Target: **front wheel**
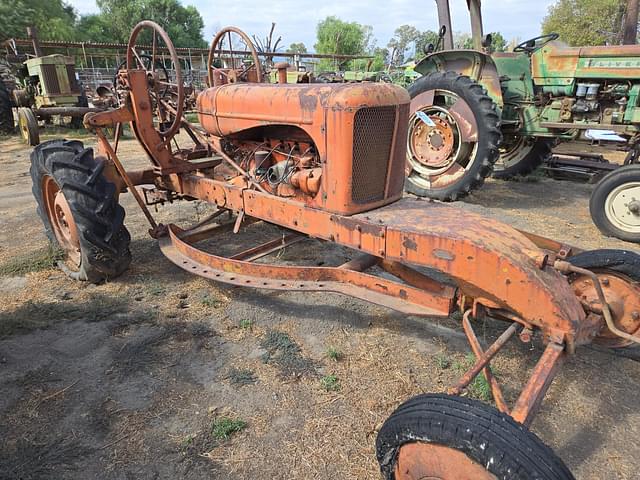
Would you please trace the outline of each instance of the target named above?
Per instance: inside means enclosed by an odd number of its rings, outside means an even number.
[[[17,112],[18,116],[18,123],[23,140],[30,146],[35,146],[40,143],[38,122],[33,112],[30,108],[20,107]]]
[[[376,454],[385,480],[416,480],[420,479],[467,480],[574,480],[573,475],[559,458],[537,436],[505,414],[481,402],[466,398],[441,394],[428,394],[415,397],[402,404],[385,422],[379,431],[376,442]]]
[[[91,149],[85,149],[80,141],[52,140],[37,146],[31,154],[31,165],[32,191],[37,203],[37,211],[44,225],[47,236],[51,244],[64,253],[64,260],[59,265],[71,278],[96,283],[116,277],[125,271],[131,260],[129,248],[130,236],[124,224],[125,210],[118,204],[116,187],[103,176],[104,163],[95,160]]]
[[[619,168],[609,173],[598,183],[592,193],[589,204],[590,212],[593,222],[604,235],[614,237],[630,242],[640,243],[640,165],[628,165]]]
[[[416,81],[408,88],[411,98],[410,114],[407,145],[406,190],[416,195],[446,201],[454,201],[465,196],[482,185],[486,177],[490,175],[499,154],[498,146],[501,140],[500,121],[495,105],[482,86],[468,77],[452,72],[433,72]]]

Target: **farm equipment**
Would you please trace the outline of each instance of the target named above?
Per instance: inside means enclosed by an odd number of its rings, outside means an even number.
[[[72,128],[82,128],[82,117],[88,112],[102,110],[89,107],[86,95],[76,77],[75,60],[71,57],[57,54],[42,56],[37,36],[33,28],[29,28],[28,32],[33,42],[35,56],[11,68],[9,63],[3,64],[3,75],[4,85],[0,85],[0,128],[7,132],[13,131],[13,107],[17,108],[17,119],[20,132],[25,142],[32,146],[39,144],[39,120],[50,122],[55,119],[62,123],[64,118],[70,117]],[[11,55],[15,59],[24,58],[17,55]]]
[[[445,204],[402,197],[410,99],[405,89],[382,83],[310,84],[260,84],[260,64],[250,61],[222,65],[217,61],[215,40],[209,56],[209,86],[197,96],[198,127],[183,117],[184,88],[177,54],[167,34],[154,22],[143,21],[134,28],[128,44],[126,68],[118,72],[125,102],[117,109],[85,115],[84,125],[95,132],[98,142],[97,154],[76,141],[55,140],[40,144],[32,154],[33,190],[48,237],[67,254],[61,266],[72,278],[97,282],[123,274],[131,260],[124,210],[118,203],[120,193],[130,191],[149,223],[149,232],[167,258],[182,269],[205,278],[238,286],[277,290],[330,292],[348,295],[410,315],[443,319],[457,310],[477,361],[446,394],[419,396],[400,407],[379,431],[376,448],[382,471],[388,479],[430,478],[459,479],[571,479],[572,475],[553,452],[528,429],[547,390],[565,357],[574,354],[577,346],[596,342],[611,348],[628,348],[640,341],[640,256],[628,251],[582,251]],[[508,406],[489,364],[514,335],[527,343],[535,332],[544,342],[544,352],[512,409]],[[349,247],[355,254],[351,260],[337,267],[265,263],[266,256],[309,237]],[[217,207],[214,213],[191,227],[158,224],[147,205],[178,200],[201,200]],[[204,250],[201,241],[221,247],[220,235],[237,233],[256,221],[277,225],[284,230],[278,238],[226,256]],[[148,169],[127,170],[118,156],[118,137],[127,122],[151,161]],[[175,80],[162,80],[151,62],[143,61],[138,39],[143,32],[153,37],[152,58],[161,47],[173,64]],[[487,316],[506,321],[507,329],[485,350],[474,333],[473,323]],[[486,375],[498,409],[459,396],[478,374]],[[426,274],[421,267],[439,270],[450,279],[444,283]],[[103,131],[115,126],[116,136],[112,143]]]
[[[447,49],[430,53],[414,68],[424,76],[408,88],[412,98],[408,139],[407,190],[418,195],[452,202],[479,187],[490,174],[502,178],[530,172],[548,155],[553,142],[579,140],[588,129],[612,131],[623,139],[630,158],[638,158],[640,133],[640,46],[634,45],[570,48],[559,42],[557,34],[543,35],[523,42],[508,53],[486,53],[491,44],[490,34],[483,37],[480,0],[467,0],[471,16],[472,33],[475,46],[473,50],[452,50],[451,29],[448,0],[437,0],[440,15],[442,43]]]

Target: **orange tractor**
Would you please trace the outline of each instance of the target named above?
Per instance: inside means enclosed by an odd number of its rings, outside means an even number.
[[[569,479],[573,476],[558,457],[528,429],[562,361],[580,346],[594,342],[613,348],[628,348],[640,341],[640,256],[628,251],[582,251],[448,205],[401,197],[410,98],[404,89],[388,84],[264,84],[257,52],[222,52],[218,41],[239,32],[225,28],[212,44],[209,59],[209,87],[197,96],[198,126],[183,117],[184,89],[177,54],[167,34],[157,25],[146,20],[134,28],[128,46],[126,67],[117,74],[122,107],[85,116],[84,123],[97,134],[97,152],[75,141],[55,140],[41,144],[33,152],[31,169],[35,198],[49,238],[67,252],[63,267],[73,278],[97,282],[120,275],[130,263],[129,234],[124,224],[125,212],[118,202],[121,192],[131,192],[150,224],[150,233],[170,261],[189,272],[219,282],[255,288],[341,293],[414,316],[443,319],[458,310],[476,362],[446,394],[421,395],[408,401],[389,417],[378,434],[376,449],[381,469],[387,479]],[[513,336],[527,342],[535,332],[546,347],[514,406],[508,406],[489,364]],[[340,266],[296,266],[266,263],[263,258],[307,236],[342,245],[354,250],[354,258]],[[226,256],[203,250],[201,242],[260,221],[284,228],[278,238]],[[202,200],[218,207],[210,217],[190,227],[158,224],[146,204],[178,200]],[[148,169],[127,171],[117,155],[119,131],[128,122],[151,162]],[[474,334],[473,323],[486,317],[503,320],[507,329],[486,349]],[[487,378],[497,408],[459,396],[479,373]],[[171,58],[174,75],[160,75],[153,67],[159,51]],[[448,279],[446,283],[428,276],[421,267],[442,271]],[[137,39],[144,30],[152,45],[138,45]],[[115,126],[116,140],[108,140],[104,130]],[[153,61],[143,61],[143,48]]]

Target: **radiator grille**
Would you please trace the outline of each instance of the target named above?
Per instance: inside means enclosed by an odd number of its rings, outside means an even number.
[[[67,63],[66,67],[68,80],[70,88],[70,93],[80,93],[80,87],[78,82],[76,78],[75,70],[75,66]]]
[[[391,160],[391,166],[389,170],[391,177],[388,183],[387,197],[394,196],[402,192],[404,188],[405,170],[407,141],[409,117],[410,104],[399,105],[398,112],[398,124],[396,134],[395,143],[393,149],[393,156]]]
[[[352,171],[352,201],[357,204],[364,204],[381,200],[385,198],[385,188],[387,179],[388,163],[390,158],[396,114],[396,106],[362,108],[356,112],[354,120],[354,129]]]
[[[45,65],[47,64],[41,66],[42,70],[42,77],[45,88],[46,94],[60,94],[61,90],[57,75],[56,69],[56,65]]]

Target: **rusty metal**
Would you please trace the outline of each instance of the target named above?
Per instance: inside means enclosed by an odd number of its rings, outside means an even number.
[[[447,390],[449,394],[458,395],[469,385],[482,370],[486,368],[495,356],[504,346],[508,341],[516,332],[519,326],[517,323],[512,323],[498,338],[490,347],[477,357],[475,364],[463,375],[456,385]]]
[[[640,333],[640,325],[637,318],[633,319],[633,314],[630,315],[633,327],[638,326],[632,334],[619,328],[616,324],[607,297],[604,293],[600,278],[597,273],[586,269],[575,266],[568,262],[559,260],[554,263],[554,267],[562,272],[575,273],[588,277],[591,281],[596,294],[599,305],[599,313],[602,313],[608,329],[614,335],[628,342],[637,344],[640,343],[640,335],[635,335],[635,333]],[[610,280],[605,277],[601,279],[609,286]],[[622,282],[621,288],[624,288],[629,282]],[[587,299],[586,295],[583,295],[583,299]],[[637,308],[631,311],[638,312]],[[633,297],[628,300],[634,301]],[[626,304],[623,300],[622,305]],[[610,295],[609,299],[613,298]]]
[[[511,412],[511,416],[517,421],[529,427],[538,410],[543,399],[557,371],[565,357],[564,346],[551,342],[547,346],[530,377],[529,381],[521,393],[514,407]]]
[[[492,372],[489,364],[487,364],[482,371],[485,378],[491,389],[496,406],[501,412],[509,414],[509,410],[499,385]],[[473,352],[477,359],[481,358],[485,353],[482,348],[480,342],[477,338],[471,324],[469,318],[472,312],[473,311],[469,310],[463,314],[463,328]]]
[[[234,83],[238,81],[251,81],[259,83],[262,82],[262,68],[258,53],[249,37],[241,30],[236,27],[229,26],[222,29],[218,32],[212,41],[208,55],[207,64],[208,86],[217,86]],[[232,38],[234,34],[239,37],[244,43],[252,59],[252,64],[247,67],[242,67],[242,60],[238,66],[232,50],[234,44]],[[214,57],[216,52],[219,52],[218,60],[222,61],[221,50],[224,40],[228,40],[229,44],[231,66],[214,67]]]
[[[53,178],[49,176],[44,176],[41,187],[42,195],[45,204],[46,214],[54,234],[59,244],[65,252],[69,261],[76,267],[80,266],[81,258],[80,244],[77,226],[66,198]]]
[[[429,480],[433,479],[446,480],[497,480],[496,476],[491,473],[482,465],[473,460],[460,450],[442,445],[417,441],[405,444],[398,451],[394,473],[394,480]]]
[[[98,133],[100,154],[105,160],[105,171],[119,189],[129,188],[150,222],[164,256],[184,270],[209,279],[240,286],[280,290],[333,292],[348,295],[413,316],[447,317],[458,307],[475,315],[485,312],[512,324],[489,348],[483,351],[466,314],[462,323],[477,360],[452,391],[458,394],[483,370],[501,411],[509,412],[489,362],[521,327],[525,338],[536,331],[548,347],[511,413],[523,422],[530,422],[563,356],[603,335],[607,314],[620,329],[634,328],[627,319],[640,320],[640,309],[633,288],[621,278],[606,277],[612,287],[598,290],[599,281],[558,261],[581,251],[577,248],[515,229],[472,212],[437,203],[401,197],[410,102],[405,90],[387,84],[303,84],[275,85],[248,82],[250,76],[236,75],[232,81],[208,88],[198,95],[196,102],[200,128],[183,119],[179,104],[167,105],[171,123],[185,129],[196,146],[181,149],[172,127],[159,126],[152,110],[152,96],[157,94],[156,78],[143,68],[132,68],[133,61],[119,74],[129,100],[118,109],[86,115],[84,123]],[[218,206],[218,211],[189,229],[155,224],[135,187],[144,183],[153,185],[154,198],[199,200]],[[263,258],[308,237],[333,242],[357,251],[356,257],[337,267],[269,264]],[[199,241],[242,232],[246,225],[262,221],[288,229],[283,236],[225,257],[198,247]],[[101,128],[129,122],[151,163],[151,169],[127,173]],[[462,140],[477,141],[478,127],[470,121],[463,104],[453,101],[446,113],[456,120]],[[447,282],[422,270],[431,268],[447,275]],[[222,212],[229,212],[229,220],[220,223]],[[158,36],[168,43],[169,39],[158,30]]]

